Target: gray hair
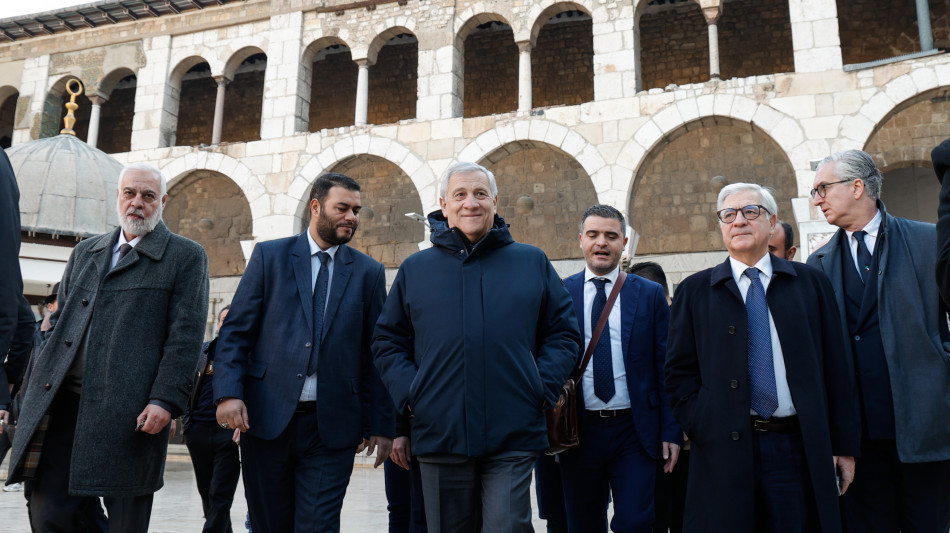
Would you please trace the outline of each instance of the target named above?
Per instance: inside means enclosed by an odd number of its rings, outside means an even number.
[[[771,215],[777,215],[778,211],[778,206],[770,188],[761,186],[753,183],[733,183],[725,186],[719,193],[717,200],[717,211],[722,209],[724,201],[729,197],[737,193],[746,191],[758,193],[763,206],[768,210]]]
[[[851,181],[860,179],[864,182],[866,191],[869,198],[876,201],[880,198],[883,182],[883,177],[876,164],[868,153],[855,149],[850,149],[837,152],[823,159],[819,164],[816,171],[821,169],[826,164],[835,162],[834,173],[839,179]]]
[[[124,176],[131,171],[141,171],[149,173],[160,182],[160,190],[159,199],[167,194],[167,183],[164,174],[157,168],[147,163],[134,163],[123,167],[118,178],[117,190],[121,186]]]
[[[469,162],[456,162],[451,165],[445,170],[440,179],[439,197],[446,200],[450,178],[454,175],[475,172],[481,172],[488,178],[491,193],[494,198],[498,195],[497,186],[494,174],[486,168],[475,163]]]

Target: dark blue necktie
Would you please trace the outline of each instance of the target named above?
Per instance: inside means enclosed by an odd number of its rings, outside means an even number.
[[[749,328],[747,354],[751,388],[750,395],[752,408],[764,419],[769,419],[778,407],[777,391],[775,380],[772,345],[768,308],[764,288],[759,276],[759,269],[750,266],[744,273],[752,281],[746,296],[746,303]]]
[[[599,339],[592,339],[591,342],[597,342],[592,358],[593,367],[594,389],[595,395],[606,404],[614,396],[615,390],[612,362],[609,320],[608,320]],[[595,285],[597,291],[592,305],[591,318],[591,330],[595,329],[606,304],[605,279],[596,278],[591,280]]]
[[[862,281],[866,282],[870,270],[870,266],[872,261],[872,257],[867,245],[864,241],[864,237],[868,234],[865,231],[861,230],[853,233],[853,237],[857,242],[857,263],[859,274],[861,275]]]
[[[316,371],[322,337],[325,310],[328,292],[329,270],[329,264],[330,258],[328,253],[319,250],[316,254],[321,264],[313,291],[313,347],[308,366],[308,376],[313,375]]]

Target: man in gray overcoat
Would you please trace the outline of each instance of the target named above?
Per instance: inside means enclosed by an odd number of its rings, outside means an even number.
[[[9,483],[27,480],[32,484],[31,523],[34,531],[102,531],[95,518],[100,495],[109,511],[109,532],[147,532],[153,495],[162,485],[170,419],[179,416],[187,403],[202,342],[208,306],[208,263],[206,254],[199,244],[170,232],[160,219],[167,198],[165,180],[156,168],[141,163],[125,167],[119,177],[117,210],[121,229],[81,241],[72,252],[59,288],[59,308],[53,315],[48,340],[35,361],[15,436]]]

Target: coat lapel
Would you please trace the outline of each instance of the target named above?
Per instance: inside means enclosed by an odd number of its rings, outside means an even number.
[[[97,270],[97,279],[101,282],[109,272],[111,266],[112,250],[118,239],[118,233],[122,228],[117,228],[106,237],[101,239],[86,252],[93,255],[91,261]]]
[[[313,294],[310,249],[305,231],[299,235],[292,249],[292,264],[301,305],[303,309],[307,324],[312,328],[313,320]]]
[[[584,309],[583,293],[584,279],[584,270],[580,273],[570,277],[565,280],[565,286],[573,300],[575,314],[582,341],[586,339]],[[577,365],[582,361],[582,357],[586,349],[586,342],[581,342],[579,350]]]
[[[739,302],[744,304],[741,294],[733,277],[733,276],[730,262],[728,256],[725,261],[719,265],[713,268],[710,277],[710,285],[714,286],[721,283],[739,300]]]
[[[633,281],[628,273],[627,280],[621,290],[619,297],[621,301],[621,342],[624,360],[628,361],[629,353],[630,340],[634,319],[637,312],[640,299],[639,294],[642,285]],[[628,362],[628,368],[633,368]]]
[[[107,274],[119,273],[130,268],[134,265],[144,256],[156,261],[161,259],[167,246],[171,233],[163,222],[159,222],[155,229],[142,237],[142,240],[124,257]],[[111,264],[112,248],[118,240],[118,232],[114,240],[110,240],[109,261],[106,265],[107,270]]]
[[[330,284],[328,300],[323,323],[323,327],[322,338],[326,339],[326,334],[337,313],[346,290],[348,282],[351,276],[353,259],[350,248],[345,245],[340,245],[335,255],[334,260],[333,272]]]
[[[839,229],[828,243],[819,250],[815,252],[822,270],[825,275],[829,278],[834,289],[836,303],[840,312],[843,331],[847,332],[847,321],[845,317],[845,300],[843,274],[841,259],[841,247],[846,245],[846,235],[844,231]]]

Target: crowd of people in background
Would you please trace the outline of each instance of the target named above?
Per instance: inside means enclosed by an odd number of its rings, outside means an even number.
[[[347,245],[357,231],[362,206],[359,183],[344,174],[322,174],[311,187],[308,226],[300,235],[257,243],[230,305],[216,311],[216,337],[202,345],[208,308],[208,259],[201,246],[168,230],[161,218],[168,195],[163,173],[147,164],[128,165],[119,176],[116,198],[120,228],[77,244],[37,323],[23,292],[18,260],[20,235],[17,184],[7,158],[0,150],[0,377],[0,457],[12,448],[6,491],[23,489],[33,531],[147,532],[154,493],[162,487],[168,439],[180,416],[208,532],[230,532],[234,491],[243,475],[250,531],[336,532],[356,453],[364,452],[384,467],[391,533],[533,532],[530,487],[534,477],[540,516],[551,533],[658,532],[947,532],[950,527],[950,337],[950,139],[933,150],[934,168],[942,185],[937,226],[889,215],[880,198],[883,176],[867,152],[846,149],[820,161],[810,192],[814,204],[837,230],[827,243],[797,263],[794,227],[778,219],[779,208],[770,190],[754,183],[733,183],[720,189],[715,212],[728,258],[681,281],[672,293],[661,265],[624,258],[629,226],[619,209],[595,204],[577,217],[584,269],[562,280],[542,250],[515,241],[497,210],[498,189],[493,172],[476,163],[454,162],[440,178],[439,208],[427,218],[432,246],[404,260],[387,294],[384,265]],[[560,401],[567,379],[575,381],[579,446],[550,456],[546,413]]]

